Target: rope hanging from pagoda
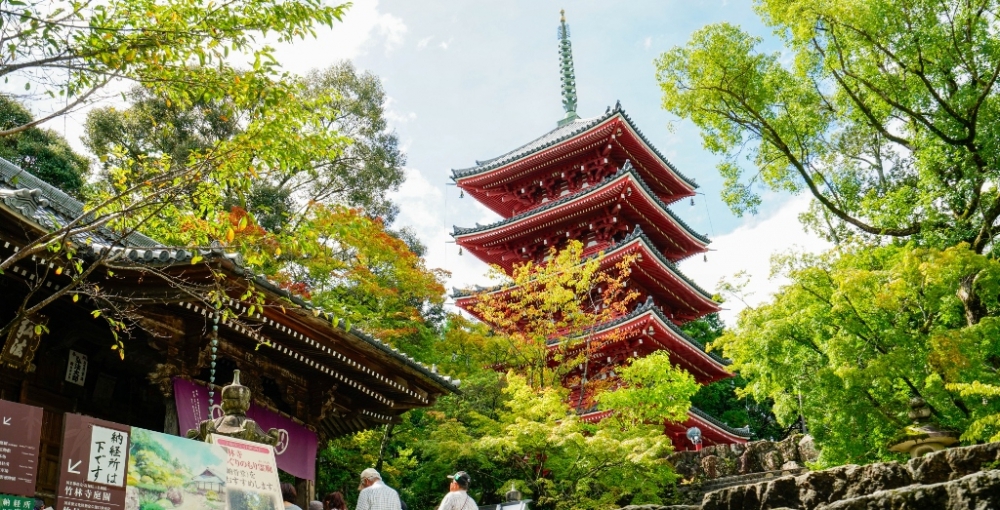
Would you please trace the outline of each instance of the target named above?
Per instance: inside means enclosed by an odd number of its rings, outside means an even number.
[[[561,9],[561,21],[558,33],[560,44],[560,48],[561,90],[563,107],[566,112],[566,117],[557,124],[561,126],[580,118],[576,112],[577,104],[577,97],[571,43],[569,37],[570,36],[569,27],[566,22],[565,15],[565,11]]]

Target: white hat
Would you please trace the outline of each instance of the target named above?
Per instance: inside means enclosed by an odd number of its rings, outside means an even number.
[[[367,468],[361,472],[360,479],[361,483],[359,486],[359,490],[364,489],[364,482],[372,480],[381,480],[381,477],[377,470],[371,468]]]

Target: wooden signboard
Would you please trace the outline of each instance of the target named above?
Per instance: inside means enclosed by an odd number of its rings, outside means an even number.
[[[42,429],[43,409],[36,407],[3,400],[0,400],[0,493],[34,497],[38,462],[40,434]]]
[[[41,337],[35,330],[36,326],[44,325],[46,321],[43,316],[22,318],[18,325],[11,329],[0,355],[0,362],[13,368],[21,370],[25,370],[30,366],[40,342]]]
[[[76,414],[65,414],[60,471],[60,481],[57,496],[57,510],[124,510],[126,495],[126,474],[130,441],[131,427]]]

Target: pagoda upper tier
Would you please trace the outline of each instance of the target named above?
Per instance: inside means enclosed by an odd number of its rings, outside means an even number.
[[[536,208],[587,187],[596,185],[630,161],[647,185],[649,192],[666,205],[694,194],[695,183],[675,169],[657,149],[650,144],[617,103],[602,116],[589,119],[576,119],[562,125],[529,143],[496,158],[477,162],[477,166],[453,171],[453,179],[462,190],[505,218]]]
[[[574,239],[583,242],[586,250],[593,252],[603,250],[626,237],[637,227],[641,228],[649,240],[667,260],[674,263],[694,254],[705,252],[710,241],[705,236],[695,233],[681,220],[675,216],[641,176],[641,172],[627,160],[619,170],[601,182],[493,224],[471,228],[454,227],[453,236],[458,244],[485,262],[498,265],[509,272],[518,263],[542,261],[550,247],[561,248],[567,240]]]
[[[636,227],[626,237],[603,250],[603,255],[600,260],[600,271],[612,270],[625,256],[635,256],[630,267],[629,288],[638,291],[638,301],[643,302],[651,298],[654,304],[676,324],[680,325],[710,313],[718,312],[721,308],[712,298],[711,294],[701,288],[686,276],[656,248],[640,227]],[[507,289],[497,287],[492,289],[454,290],[453,295],[457,306],[478,317],[475,308],[478,295],[485,291],[491,293],[505,293]],[[597,252],[588,256],[598,256]]]

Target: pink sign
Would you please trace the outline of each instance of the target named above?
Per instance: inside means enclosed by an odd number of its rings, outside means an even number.
[[[278,468],[301,479],[315,480],[315,472],[318,444],[318,437],[314,432],[284,416],[252,403],[246,415],[255,421],[265,431],[272,429],[279,429],[280,439],[274,450]],[[174,378],[174,390],[178,416],[179,431],[183,435],[188,430],[197,428],[198,424],[207,418],[208,406],[208,389],[181,378]],[[212,412],[214,418],[221,417],[222,413],[219,403],[220,396],[217,390],[215,405]]]

